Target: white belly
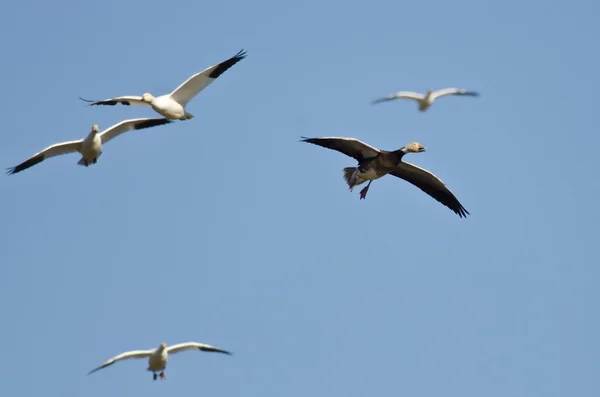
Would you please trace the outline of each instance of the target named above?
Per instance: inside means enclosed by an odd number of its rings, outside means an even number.
[[[161,371],[165,369],[168,360],[168,356],[165,351],[162,355],[160,354],[154,354],[149,357],[149,363],[148,370],[155,371]]]
[[[156,112],[169,119],[178,119],[182,118],[185,114],[185,108],[180,104],[172,99],[168,96],[161,96],[154,99],[151,105]]]
[[[423,111],[428,109],[432,104],[432,101],[427,99],[424,100],[419,102],[419,110]]]
[[[81,153],[83,157],[87,160],[92,160],[98,157],[102,149],[102,143],[100,138],[96,133],[94,136],[90,136],[85,139],[82,144],[81,149]]]

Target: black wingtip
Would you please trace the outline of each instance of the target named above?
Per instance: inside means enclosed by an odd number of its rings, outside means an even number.
[[[232,58],[238,58],[238,60],[240,60],[246,58],[247,54],[247,52],[243,49],[242,49]]]
[[[126,100],[88,100],[81,97],[78,98],[83,101],[90,103],[89,104],[88,106],[92,106],[103,105],[114,106],[117,104],[121,104],[126,106],[130,106],[130,102]]]
[[[318,142],[321,138],[315,137],[310,138],[310,137],[301,136],[301,141],[299,142],[314,143]]]
[[[88,106],[92,106],[97,105],[97,100],[90,100],[80,97],[78,98],[83,101],[88,103],[87,107]]]
[[[461,204],[460,207],[456,210],[455,211],[459,216],[461,218],[466,218],[468,214],[469,216],[470,214]]]
[[[136,124],[134,124],[134,129],[138,130],[168,124],[173,123],[173,120],[170,120],[166,118],[153,118],[155,119],[150,119],[142,121]]]
[[[226,71],[234,65],[246,57],[246,52],[242,49],[234,56],[225,61],[221,62],[210,74],[208,77],[215,79],[217,78]]]
[[[44,160],[44,156],[35,156],[16,166],[7,169],[7,174],[11,175],[25,170],[43,161]]]

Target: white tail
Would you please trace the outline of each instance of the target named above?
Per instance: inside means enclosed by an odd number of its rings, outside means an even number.
[[[79,165],[88,167],[90,165],[95,164],[95,163],[98,159],[101,156],[102,152],[100,152],[95,159],[95,161],[89,160],[85,161],[87,160],[83,157],[81,158],[77,164]]]

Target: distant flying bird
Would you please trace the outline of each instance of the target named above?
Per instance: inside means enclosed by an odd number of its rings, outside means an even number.
[[[430,90],[424,96],[423,94],[405,91],[401,91],[391,95],[377,99],[371,103],[376,104],[382,102],[394,100],[399,98],[416,100],[418,102],[420,111],[425,111],[433,104],[436,99],[446,95],[453,95],[472,96],[476,97],[480,95],[476,92],[468,91],[464,89],[452,88],[447,88],[436,91]]]
[[[195,117],[185,111],[187,103],[222,74],[238,62],[246,57],[246,53],[242,50],[231,58],[216,65],[210,67],[192,76],[169,94],[154,97],[149,93],[145,93],[141,96],[124,96],[103,100],[90,100],[79,97],[80,99],[87,102],[91,102],[90,106],[97,105],[108,105],[113,106],[119,103],[127,106],[131,105],[138,106],[150,106],[159,114],[171,120],[188,120]]]
[[[95,164],[102,153],[102,148],[105,143],[125,132],[133,130],[138,130],[162,125],[172,123],[172,121],[162,118],[142,118],[122,121],[99,133],[98,125],[94,125],[90,133],[83,139],[55,144],[48,147],[17,166],[9,168],[7,174],[11,175],[20,172],[37,164],[49,158],[65,154],[78,152],[83,156],[77,164],[88,167],[91,164]]]
[[[89,372],[88,375],[113,364],[118,361],[133,358],[148,358],[148,366],[147,371],[153,372],[153,378],[155,381],[158,377],[157,372],[160,372],[160,379],[166,379],[164,372],[166,368],[169,354],[177,353],[186,350],[197,350],[222,353],[232,355],[230,352],[208,345],[195,342],[185,342],[167,347],[166,343],[162,343],[157,349],[131,351],[122,353],[106,361],[105,363]]]
[[[395,151],[386,151],[377,149],[353,138],[335,137],[309,138],[302,137],[302,141],[317,145],[340,152],[357,160],[359,167],[347,167],[343,169],[343,176],[351,191],[356,186],[368,181],[368,185],[360,191],[360,199],[364,199],[373,180],[378,179],[388,174],[398,177],[416,186],[436,200],[449,208],[461,217],[465,217],[468,212],[441,180],[428,171],[409,163],[402,161],[403,156],[408,153],[417,153],[424,152],[425,148],[417,142],[413,142]]]

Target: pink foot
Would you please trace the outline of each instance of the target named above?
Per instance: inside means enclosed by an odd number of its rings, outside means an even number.
[[[368,191],[368,187],[367,187],[363,189],[362,189],[360,193],[360,199],[365,199],[366,197],[366,195]]]
[[[164,380],[165,378],[166,380],[166,377],[164,373],[164,372],[160,374],[160,378]]]
[[[365,199],[369,188],[372,181],[369,181],[368,185],[360,191],[360,199]]]

